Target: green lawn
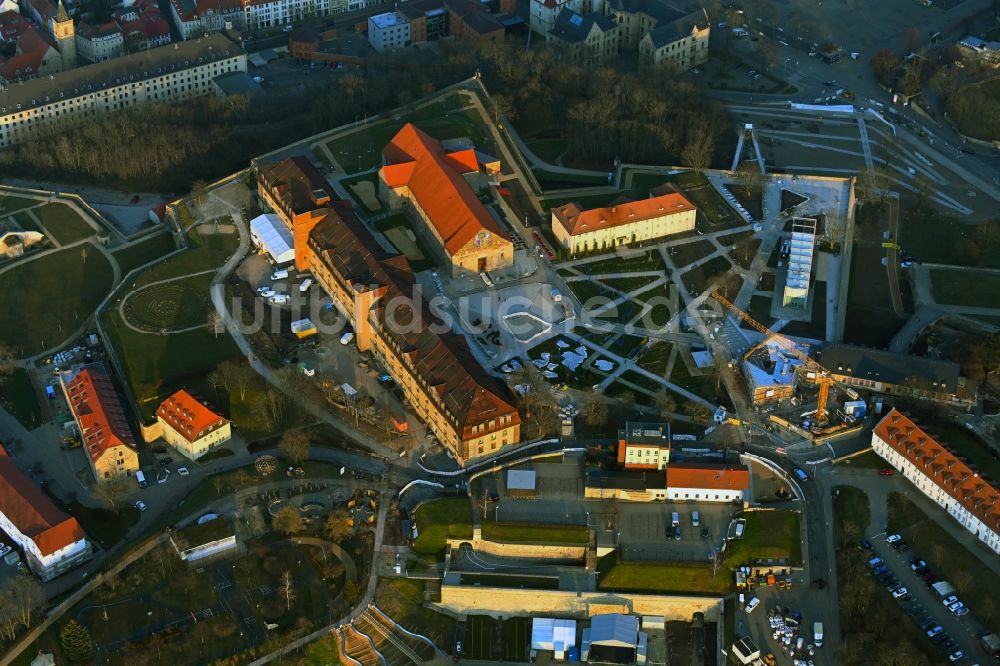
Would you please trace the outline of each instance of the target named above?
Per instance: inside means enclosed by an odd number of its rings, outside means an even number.
[[[698,266],[685,272],[682,277],[683,284],[690,291],[700,294],[713,285],[733,267],[729,259],[723,256],[717,256]]]
[[[23,231],[33,231],[44,234],[44,231],[30,214],[26,211],[13,215],[13,218]]]
[[[658,341],[654,343],[638,358],[637,363],[640,367],[650,372],[661,376],[665,373],[673,347],[673,343],[665,341]]]
[[[548,139],[537,139],[529,141],[526,144],[530,150],[542,160],[554,164],[556,159],[566,151],[568,147],[568,141],[564,138],[552,138]]]
[[[235,233],[211,233],[215,229],[210,221],[193,228],[188,232],[190,249],[147,268],[136,277],[135,282],[136,287],[149,283],[200,272],[220,267],[239,247],[239,236]],[[222,223],[229,224],[228,218],[223,218]]]
[[[713,577],[711,567],[706,564],[691,564],[675,562],[623,562],[617,561],[615,552],[603,557],[598,564],[599,578],[598,589],[622,592],[686,593],[700,593],[724,595],[732,591],[734,587],[733,575],[722,566]]]
[[[207,273],[189,277],[176,279],[170,282],[152,285],[140,290],[133,291],[123,307],[126,321],[146,331],[157,332],[164,330],[171,331],[205,325],[209,313],[215,309],[210,303],[209,294],[213,274]]]
[[[981,239],[977,237],[977,225],[968,223],[960,218],[949,215],[931,205],[903,207],[900,213],[899,243],[905,251],[917,257],[923,262],[952,264],[966,266],[1000,267],[1000,238]]]
[[[668,249],[672,260],[675,265],[682,268],[703,258],[709,255],[716,250],[715,246],[709,241],[704,239],[674,246]]]
[[[793,566],[801,566],[802,556],[800,526],[801,515],[797,512],[788,510],[776,510],[772,511],[757,511],[741,514],[746,521],[744,539],[731,541],[727,554],[727,564],[733,568],[746,564],[755,560],[778,559],[787,561]]]
[[[694,172],[686,172],[667,177],[682,189],[684,194],[698,209],[710,225],[717,226],[734,226],[743,221],[728,203],[715,189],[704,175]]]
[[[655,250],[650,250],[642,254],[626,257],[617,256],[579,264],[574,267],[582,274],[596,277],[602,274],[623,273],[646,271],[665,271],[665,266],[659,252]]]
[[[1000,292],[1000,274],[941,270],[931,270],[934,299],[937,303],[963,306],[996,307],[997,296]]]
[[[111,265],[97,250],[88,245],[86,261],[82,257],[81,248],[60,250],[36,258],[30,257],[0,275],[0,311],[18,315],[0,317],[0,342],[8,344],[18,356],[32,355],[63,343],[67,337],[83,326],[112,286],[113,273]]]
[[[28,430],[33,429],[41,425],[43,417],[36,393],[32,385],[28,371],[19,367],[14,369],[10,375],[0,380],[0,404]]]
[[[863,453],[844,460],[840,464],[854,468],[865,469],[883,469],[888,466],[887,462],[872,450],[868,450]]]
[[[587,542],[588,536],[587,528],[581,526],[516,524],[498,523],[488,520],[482,523],[482,538],[493,541],[518,542],[557,543],[583,544]]]
[[[10,195],[0,195],[0,212],[7,214],[13,213],[24,208],[36,205],[42,203],[40,200]]]
[[[421,555],[440,558],[444,556],[447,538],[472,538],[471,504],[468,498],[460,498],[439,499],[423,503],[416,512],[415,519],[419,534],[413,546],[414,551]]]
[[[622,292],[627,293],[647,285],[657,279],[655,276],[647,276],[644,277],[608,278],[599,280],[605,285]]]
[[[33,212],[39,219],[49,235],[61,244],[70,244],[89,237],[95,234],[95,229],[72,208],[66,204],[56,203],[50,203],[37,208]]]
[[[988,626],[1000,621],[1000,608],[995,602],[995,591],[1000,589],[1000,577],[990,569],[982,565],[980,559],[905,496],[898,493],[891,493],[888,500],[888,531],[901,533],[914,552],[927,562],[941,580],[947,580],[957,588],[957,593],[979,621]],[[945,516],[945,520],[952,521],[951,516]]]
[[[114,251],[113,255],[119,265],[122,276],[134,269],[144,265],[175,250],[176,246],[172,235],[164,231],[159,231],[129,246],[120,248]]]

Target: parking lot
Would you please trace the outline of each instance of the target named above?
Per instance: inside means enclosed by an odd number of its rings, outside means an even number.
[[[610,529],[616,533],[624,558],[631,560],[684,561],[706,560],[711,549],[721,545],[731,517],[739,508],[729,504],[666,502],[633,502],[602,500],[582,500],[584,488],[584,468],[582,456],[567,456],[564,462],[549,461],[519,466],[513,469],[533,469],[536,473],[536,493],[530,498],[514,498],[505,488],[506,472],[483,476],[483,490],[500,498],[494,509],[497,521],[541,524],[590,525],[602,531]],[[673,511],[679,514],[680,539],[666,537]],[[692,511],[699,511],[699,526],[693,526]]]

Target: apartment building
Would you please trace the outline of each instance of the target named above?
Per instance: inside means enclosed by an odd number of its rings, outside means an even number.
[[[949,515],[993,551],[1000,554],[1000,489],[969,465],[958,458],[945,444],[938,441],[921,428],[908,416],[894,409],[875,426],[872,436],[872,448],[926,496],[946,510]]]
[[[96,63],[123,56],[125,52],[124,36],[120,27],[114,20],[103,24],[94,25],[81,21],[76,30],[76,46],[77,56],[88,63]]]
[[[242,0],[244,17],[243,24],[249,28],[262,28],[280,26],[300,22],[312,18],[331,14],[331,4],[329,0]],[[345,5],[340,11],[346,11]]]
[[[14,462],[0,445],[0,527],[22,552],[29,568],[43,581],[48,581],[89,559],[93,554],[93,547],[76,519],[63,513],[41,489]]]
[[[243,30],[246,26],[243,0],[170,0],[170,8],[174,23],[180,33],[182,39],[185,40],[224,30]]]
[[[6,49],[0,51],[0,83],[13,83],[60,72],[65,68],[62,55],[53,43],[30,21],[14,12],[0,13],[0,40],[8,45]]]
[[[368,41],[376,51],[392,50],[409,46],[411,42],[410,20],[400,12],[394,11],[368,17]]]
[[[669,461],[671,441],[670,427],[668,423],[652,423],[626,422],[625,428],[619,431],[617,457],[619,465],[628,470],[663,470]]]
[[[116,11],[115,16],[122,33],[125,49],[130,54],[168,44],[171,40],[170,26],[162,16],[160,12],[159,6],[155,0],[139,0],[131,5],[122,8]]]
[[[435,139],[408,123],[393,138],[383,151],[385,165],[379,171],[379,197],[389,210],[406,212],[427,229],[437,251],[450,266],[452,274],[479,273],[513,265],[514,245],[478,198],[477,191],[486,185],[485,173],[499,173],[499,162],[472,149],[448,151]]]
[[[40,131],[50,130],[104,113],[150,103],[180,101],[214,93],[212,79],[222,74],[235,71],[246,71],[246,54],[238,43],[222,33],[153,49],[133,55],[62,72],[47,78],[30,80],[16,86],[8,86],[0,96],[0,148],[10,146]]]
[[[710,22],[705,9],[702,8],[685,16],[659,22],[641,38],[638,46],[641,60],[648,65],[668,67],[677,71],[684,71],[703,65],[708,62],[710,30]]]
[[[162,438],[184,456],[192,460],[196,460],[213,449],[223,444],[231,438],[231,423],[225,418],[209,409],[183,389],[163,400],[156,413],[156,420],[160,427]]]
[[[411,0],[399,4],[397,10],[406,17],[410,25],[410,39],[413,44],[437,40],[449,35],[449,12],[441,0]]]
[[[471,353],[466,339],[441,323],[421,296],[412,269],[404,256],[386,253],[356,217],[349,202],[337,201],[330,205],[327,216],[312,227],[305,252],[309,270],[354,327],[358,349],[371,352],[403,390],[408,404],[460,463],[497,452],[520,441],[520,416],[507,389],[480,366]]]
[[[546,35],[546,41],[558,48],[561,60],[566,63],[586,67],[599,65],[618,54],[619,31],[618,26],[613,17],[592,12],[584,16],[569,9],[563,9],[558,16],[554,26]]]
[[[120,476],[131,476],[139,467],[135,440],[111,380],[101,364],[94,364],[60,375],[64,393],[83,442],[83,447],[96,479],[101,481]]]
[[[459,40],[483,41],[503,41],[506,33],[504,25],[492,14],[484,4],[475,0],[443,0],[448,12],[449,34]]]
[[[913,398],[968,409],[974,408],[977,401],[977,389],[975,384],[960,374],[960,364],[947,361],[843,344],[830,344],[815,353],[816,360],[829,370],[834,378],[841,383],[877,393]]]
[[[574,202],[551,209],[551,224],[553,233],[563,248],[573,253],[609,249],[625,244],[673,235],[694,230],[698,210],[684,195],[675,192],[636,201],[616,203],[605,207],[583,210]]]
[[[295,253],[295,264],[297,271],[309,270],[309,262],[307,257],[308,235],[313,226],[328,215],[330,202],[338,198],[327,180],[317,168],[305,156],[295,156],[272,164],[255,166],[258,194],[264,204],[272,210],[291,231]]]

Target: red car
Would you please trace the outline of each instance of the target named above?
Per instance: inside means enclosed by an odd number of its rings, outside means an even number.
[[[893,476],[894,474],[894,470],[892,469],[882,469],[877,473],[881,476]]]

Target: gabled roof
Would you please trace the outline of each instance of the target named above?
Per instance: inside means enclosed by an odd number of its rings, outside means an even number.
[[[697,210],[695,206],[680,193],[671,193],[660,196],[629,202],[620,203],[606,207],[582,210],[573,202],[552,209],[552,214],[570,235],[583,234],[601,229],[612,228],[663,216]]]
[[[550,30],[550,34],[561,41],[569,43],[575,43],[584,42],[595,28],[605,32],[613,30],[618,26],[613,16],[593,12],[584,16],[564,7],[559,13],[553,28]]]
[[[76,28],[76,36],[88,39],[96,39],[122,33],[121,29],[117,23],[113,21],[95,25],[81,21]]]
[[[504,27],[486,8],[484,4],[473,0],[444,0],[444,4],[450,13],[456,16],[461,20],[471,29],[480,35],[486,35],[498,31],[503,31]]]
[[[666,482],[667,488],[698,488],[712,490],[739,490],[744,491],[749,489],[749,470],[745,467],[708,464],[687,463],[685,464],[667,464],[666,469]]]
[[[297,155],[280,161],[258,167],[258,176],[272,192],[292,213],[297,215],[314,210],[334,199],[338,198],[327,180],[306,156]]]
[[[412,196],[427,215],[450,256],[459,251],[483,231],[508,240],[507,234],[503,232],[461,175],[478,170],[475,151],[471,149],[447,153],[440,142],[418,129],[411,123],[407,123],[393,138],[382,152],[389,164],[380,170],[380,175],[389,187],[407,186]]]
[[[936,440],[907,416],[893,408],[874,428],[874,433],[890,447],[911,463],[924,475],[980,520],[993,532],[1000,534],[1000,490],[989,481],[956,456],[945,444]]]
[[[815,354],[818,361],[825,367],[836,374],[894,384],[902,384],[911,378],[925,378],[928,384],[927,389],[942,393],[957,393],[961,381],[959,364],[953,362],[843,344],[830,344]]]
[[[650,31],[649,36],[653,43],[654,47],[658,49],[684,38],[690,37],[695,29],[704,29],[710,25],[706,10],[702,8],[682,17],[671,20],[660,21],[654,29]]]
[[[596,615],[591,618],[590,637],[591,645],[604,645],[618,647],[633,648],[638,644],[639,618],[634,615],[615,614],[608,614]]]
[[[82,435],[84,448],[93,462],[99,460],[108,449],[118,446],[135,447],[134,440],[122,407],[111,381],[99,364],[84,367],[65,382],[64,389],[68,398],[70,408]]]
[[[465,338],[442,325],[415,287],[415,277],[405,257],[387,253],[355,216],[349,202],[335,200],[324,220],[315,225],[310,235],[310,245],[348,291],[359,293],[374,291],[378,297],[371,314],[381,328],[381,332],[430,391],[435,392],[463,438],[472,436],[471,427],[505,415],[513,416],[512,424],[520,423],[520,418],[505,387],[483,369],[472,355]]]
[[[24,535],[34,541],[43,557],[49,555],[82,539],[86,536],[76,519],[65,514],[45,494],[7,455],[5,450],[0,445],[0,512]]]
[[[225,418],[206,407],[183,389],[165,399],[157,410],[156,415],[164,421],[172,428],[190,442],[194,442],[210,432],[222,426],[227,422]]]

